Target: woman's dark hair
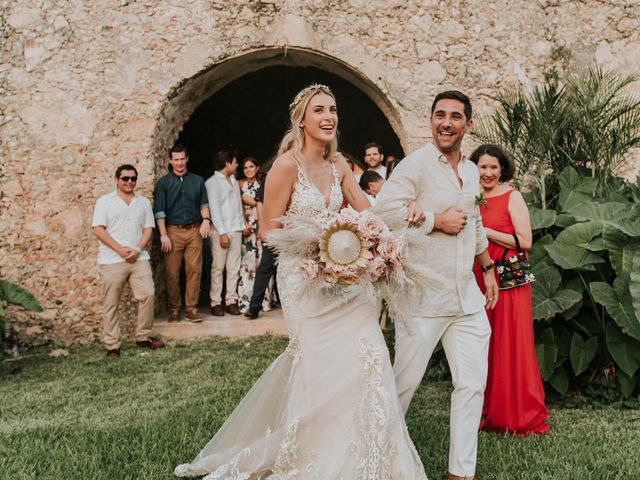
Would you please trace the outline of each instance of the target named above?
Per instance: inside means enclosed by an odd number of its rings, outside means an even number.
[[[242,178],[246,178],[244,175],[244,167],[246,163],[251,162],[258,169],[256,175],[256,180],[260,181],[261,180],[260,176],[261,174],[260,169],[260,165],[255,157],[250,156],[246,156],[248,157],[243,158],[240,165],[240,175]]]
[[[480,158],[484,155],[489,155],[498,159],[501,169],[501,175],[500,180],[504,182],[511,180],[515,173],[515,165],[513,161],[500,146],[492,144],[484,144],[475,149],[468,159],[477,165]]]

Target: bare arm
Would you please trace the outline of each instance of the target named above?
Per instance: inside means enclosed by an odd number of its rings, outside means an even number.
[[[161,251],[165,253],[169,253],[172,248],[172,244],[170,239],[167,233],[166,226],[166,222],[165,218],[156,218],[156,223],[158,230],[160,234],[161,247]]]
[[[362,211],[371,207],[371,205],[366,195],[355,180],[355,176],[342,156],[337,156],[334,161],[340,176],[341,182],[341,187],[343,195],[351,207],[358,211]]]
[[[486,301],[485,308],[489,309],[493,309],[497,303],[499,292],[494,269],[491,269],[483,273],[483,278],[486,290],[485,295]],[[478,255],[476,257],[481,266],[489,266],[492,262],[487,249],[485,249]]]
[[[532,245],[532,233],[528,208],[521,193],[515,190],[510,196],[508,208],[512,223],[514,227],[515,233],[518,237],[521,249],[526,251],[530,249]],[[486,228],[487,236],[489,240],[510,249],[516,249],[515,241],[512,235],[507,233],[501,232]]]
[[[265,186],[264,204],[262,210],[262,222],[260,226],[261,234],[263,238],[267,238],[270,231],[281,227],[280,219],[284,214],[292,194],[297,176],[297,166],[294,160],[285,154],[276,159],[267,176]]]

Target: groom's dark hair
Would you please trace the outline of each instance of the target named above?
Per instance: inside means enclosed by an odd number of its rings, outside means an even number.
[[[431,116],[434,113],[437,102],[444,99],[451,99],[456,100],[463,103],[465,116],[467,117],[467,120],[471,120],[472,116],[472,108],[470,100],[468,96],[459,91],[455,90],[450,90],[437,94],[432,104],[431,111]]]

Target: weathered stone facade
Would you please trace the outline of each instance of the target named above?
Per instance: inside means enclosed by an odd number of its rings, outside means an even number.
[[[139,191],[150,197],[155,179],[163,173],[165,152],[195,108],[213,92],[242,75],[268,65],[290,64],[315,66],[339,74],[369,95],[386,115],[407,152],[428,139],[428,105],[436,92],[451,86],[470,93],[478,112],[489,112],[492,106],[489,97],[498,87],[539,82],[550,65],[579,66],[599,61],[603,66],[628,71],[640,71],[640,0],[516,0],[296,0],[191,0],[99,0],[88,2],[60,0],[0,0],[2,37],[0,133],[2,141],[2,162],[0,169],[0,276],[22,284],[38,296],[46,311],[38,316],[16,315],[11,327],[25,343],[53,340],[64,344],[93,341],[100,332],[100,295],[95,262],[97,246],[89,227],[95,198],[111,189],[114,166],[132,160],[140,167]]]

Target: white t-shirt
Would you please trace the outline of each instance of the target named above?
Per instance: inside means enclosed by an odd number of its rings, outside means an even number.
[[[130,248],[137,248],[144,228],[155,228],[153,213],[150,201],[145,197],[135,194],[129,205],[114,191],[99,198],[96,203],[93,214],[92,227],[104,226],[111,237],[121,245]],[[99,250],[97,261],[99,265],[122,263],[126,261],[105,244],[99,241]],[[150,260],[149,253],[145,250],[138,256],[138,260]]]

